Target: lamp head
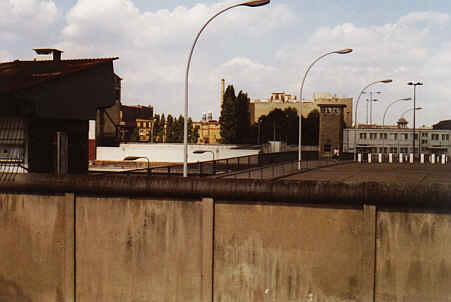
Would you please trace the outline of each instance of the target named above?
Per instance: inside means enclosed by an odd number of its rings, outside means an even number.
[[[424,84],[421,82],[415,82],[417,83],[412,82],[408,82],[408,85],[412,85],[415,86],[420,85],[420,86]]]
[[[409,101],[413,99],[410,97],[406,98],[402,98],[399,100],[404,101]]]
[[[207,151],[201,150],[196,150],[192,152],[195,154],[202,154],[206,152]]]
[[[392,79],[384,79],[386,80],[382,80],[379,82],[384,83],[391,83],[392,81]]]
[[[128,156],[126,157],[122,160],[129,161],[133,161],[141,158],[142,157],[134,156]]]
[[[422,107],[416,107],[415,110],[421,110],[425,108]]]
[[[270,0],[250,0],[252,1],[248,1],[244,2],[241,4],[240,5],[244,6],[253,7],[257,7],[266,5],[270,3]]]
[[[335,51],[335,53],[340,54],[345,54],[350,53],[354,50],[350,48],[346,48],[341,50]]]

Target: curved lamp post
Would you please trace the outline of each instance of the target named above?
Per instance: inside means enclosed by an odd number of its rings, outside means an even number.
[[[414,99],[413,108],[416,108],[416,86],[421,86],[424,84],[421,82],[408,82],[409,87],[410,86],[413,86],[414,90]],[[416,110],[417,109],[413,110],[413,137],[412,141],[413,147],[413,154],[415,154],[415,132],[416,124],[415,126],[416,120],[416,116],[415,114]],[[419,153],[418,156],[420,156]],[[420,149],[419,152],[420,154]]]
[[[387,107],[384,112],[382,123],[382,127],[384,130],[385,124],[385,117],[388,110],[392,105],[398,102],[405,101],[409,101],[413,99],[410,97],[407,98],[404,98],[398,99],[390,103]],[[382,150],[386,150],[384,148],[385,140],[385,136],[383,136],[383,139]],[[385,154],[385,151],[384,152]]]
[[[310,64],[305,73],[301,83],[298,113],[299,121],[299,131],[298,152],[298,170],[301,170],[302,148],[302,143],[301,141],[302,135],[301,131],[302,127],[302,100],[303,88],[306,77],[308,73],[314,64],[321,59],[331,54],[347,54],[352,52],[353,50],[349,48],[339,50],[326,53],[322,55],[317,58]]]
[[[421,107],[414,107],[416,108],[411,108],[403,112],[400,117],[404,118],[405,115],[410,111],[417,110],[421,110],[425,108]]]
[[[146,156],[128,156],[123,159],[125,161],[134,161],[138,159],[146,159],[147,161],[147,173],[150,174],[150,161],[148,157]]]
[[[359,101],[361,96],[367,88],[375,84],[380,83],[391,83],[392,81],[392,79],[384,79],[386,80],[381,80],[372,82],[363,88],[360,93],[357,100],[355,108],[355,115],[354,124],[355,122],[354,128],[355,126],[354,133],[354,161],[358,160],[357,159],[356,157],[357,153],[357,131],[358,127],[357,118],[357,112]]]
[[[216,164],[214,151],[210,150],[196,150],[192,152],[195,154],[200,154],[207,153],[211,153],[213,158],[213,166],[212,168],[213,174],[216,174]]]
[[[184,156],[183,173],[183,177],[187,177],[188,175],[187,167],[188,151],[187,141],[188,139],[187,123],[188,117],[188,80],[190,64],[194,48],[201,34],[207,25],[216,17],[226,11],[239,6],[257,7],[265,5],[271,2],[269,0],[253,0],[247,1],[233,5],[223,9],[214,15],[209,19],[205,23],[200,30],[196,36],[193,44],[190,51],[189,55],[186,69],[185,82],[185,95],[184,118]]]

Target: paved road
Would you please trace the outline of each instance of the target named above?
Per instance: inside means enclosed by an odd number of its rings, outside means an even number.
[[[378,163],[368,164],[351,163],[347,164],[339,165],[317,169],[283,178],[282,180],[305,180],[328,181],[335,181],[347,183],[374,182],[398,183],[419,184],[431,184],[435,183],[446,184],[451,184],[451,164],[446,165],[434,164],[436,165],[426,164],[376,164]]]

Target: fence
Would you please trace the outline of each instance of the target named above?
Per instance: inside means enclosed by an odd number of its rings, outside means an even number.
[[[251,169],[239,171],[223,174],[217,174],[213,177],[217,178],[232,179],[262,179],[277,180],[278,178],[288,176],[288,175],[307,171],[313,169],[334,165],[338,164],[349,163],[353,161],[339,161],[335,159],[307,160],[301,161],[301,168],[299,171],[297,158],[296,160],[288,161],[272,164],[261,166]]]
[[[297,160],[298,152],[296,151],[292,151],[288,152],[264,153],[253,155],[230,158],[192,163],[188,163],[188,176],[199,176],[201,177],[222,174],[226,175],[230,173],[257,168],[261,168],[276,164],[286,164]],[[183,175],[183,167],[182,163],[177,165],[173,165],[134,169],[125,171],[111,172],[101,172],[101,174],[108,174],[112,173],[119,174],[141,174],[146,173],[150,175],[181,176]],[[306,160],[318,159],[318,152],[308,152],[303,152],[303,158]],[[92,174],[99,174],[99,172],[92,172]]]

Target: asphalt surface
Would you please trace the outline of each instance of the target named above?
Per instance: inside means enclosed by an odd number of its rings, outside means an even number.
[[[375,163],[370,164],[366,163],[349,163],[345,164],[319,168],[282,178],[280,180],[303,180],[330,181],[348,183],[375,182],[396,183],[419,184],[451,184],[451,162],[446,165],[436,164],[427,164],[413,163],[415,164],[405,163],[401,164],[397,163],[381,163],[383,164]]]

